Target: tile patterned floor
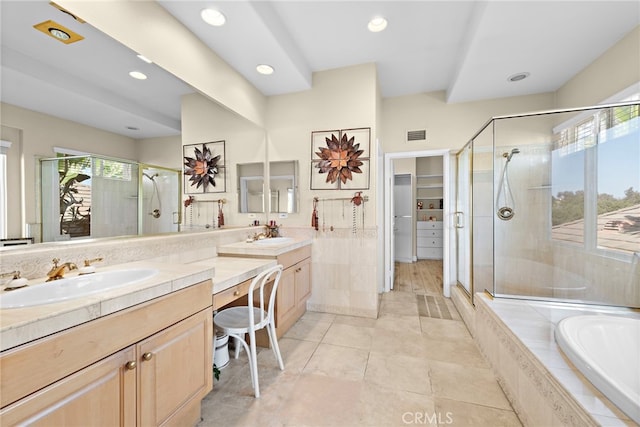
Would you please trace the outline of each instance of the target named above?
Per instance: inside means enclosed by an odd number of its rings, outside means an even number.
[[[202,420],[197,426],[420,426],[522,426],[450,300],[443,299],[452,320],[420,316],[415,290],[383,294],[378,320],[312,312],[307,312],[279,342],[286,369],[281,372],[270,349],[260,349],[258,357],[261,398],[254,398],[245,354],[222,370],[220,381],[215,381],[214,389],[202,402]]]

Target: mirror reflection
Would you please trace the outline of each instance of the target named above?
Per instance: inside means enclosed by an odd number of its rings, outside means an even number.
[[[149,234],[178,231],[180,213],[179,192],[179,171],[131,162],[89,155],[85,156],[66,156],[41,160],[42,242],[85,238],[110,237],[121,235]]]
[[[278,161],[269,163],[269,168],[270,178],[269,182],[270,192],[270,212],[275,213],[294,213],[298,211],[298,165],[297,161]]]
[[[241,213],[262,213],[265,211],[264,206],[264,167],[263,163],[247,163],[237,165],[239,199],[238,210]]]

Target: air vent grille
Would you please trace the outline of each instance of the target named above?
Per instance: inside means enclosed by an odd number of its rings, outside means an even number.
[[[420,141],[426,141],[426,129],[421,129],[423,130],[415,130],[407,131],[407,142]]]

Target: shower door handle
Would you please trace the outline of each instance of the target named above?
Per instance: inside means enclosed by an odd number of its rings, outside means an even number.
[[[455,224],[455,228],[464,228],[463,219],[463,212],[461,211],[456,211],[454,214],[456,218]]]

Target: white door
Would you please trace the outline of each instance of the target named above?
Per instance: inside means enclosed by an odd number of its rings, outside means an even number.
[[[393,193],[394,207],[394,261],[408,263],[412,262],[413,223],[412,212],[412,179],[410,174],[394,175],[394,189]]]

